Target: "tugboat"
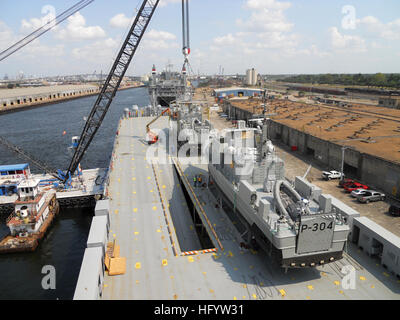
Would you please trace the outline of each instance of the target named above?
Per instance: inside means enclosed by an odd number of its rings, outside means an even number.
[[[0,253],[8,253],[30,251],[34,251],[45,234],[55,217],[59,211],[59,205],[56,196],[56,191],[51,189],[39,191],[40,179],[28,179],[21,182],[18,186],[18,198],[14,204],[14,212],[6,219],[6,224],[10,230],[10,234],[0,241]]]

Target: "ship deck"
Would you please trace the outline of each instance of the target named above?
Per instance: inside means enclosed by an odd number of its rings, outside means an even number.
[[[109,241],[116,239],[121,248],[120,255],[127,258],[127,269],[125,274],[117,276],[105,275],[102,299],[174,300],[178,299],[189,300],[222,300],[319,299],[365,299],[372,300],[400,298],[400,282],[376,262],[350,243],[342,260],[312,269],[289,269],[286,273],[271,260],[268,255],[261,251],[257,252],[240,248],[241,237],[235,226],[237,221],[231,221],[223,210],[215,207],[217,201],[207,188],[194,188],[190,182],[195,174],[202,174],[205,182],[208,174],[206,165],[184,164],[182,160],[174,169],[174,161],[170,164],[151,164],[147,160],[149,146],[144,142],[146,124],[154,118],[132,118],[122,120],[114,152],[116,156],[110,176],[109,194],[110,198],[110,217],[111,223]],[[200,244],[195,232],[189,208],[184,195],[183,188],[187,190],[190,197],[194,202],[204,226],[217,252],[205,253],[194,255],[184,255],[186,251],[199,250]],[[355,270],[355,289],[347,289],[341,285],[344,275],[340,271],[344,265],[352,265]],[[169,127],[168,117],[163,117],[153,126],[164,130]]]

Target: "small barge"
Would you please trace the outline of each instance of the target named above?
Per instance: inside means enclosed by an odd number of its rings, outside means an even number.
[[[56,216],[59,212],[59,205],[56,196],[56,192],[50,188],[39,190],[40,179],[28,179],[21,182],[18,186],[18,198],[14,204],[14,212],[7,218],[6,223],[11,233],[0,241],[0,253],[10,253],[17,252],[34,251],[43,237]]]

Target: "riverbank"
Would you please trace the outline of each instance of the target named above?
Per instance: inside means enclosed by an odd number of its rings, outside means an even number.
[[[96,86],[78,86],[74,87],[70,86],[69,87],[61,88],[66,90],[60,90],[56,92],[53,89],[52,92],[45,92],[42,87],[40,92],[33,92],[16,99],[16,94],[12,97],[2,97],[0,90],[0,115],[22,111],[53,104],[57,104],[68,101],[91,96],[98,95],[100,91]],[[120,87],[118,91],[126,90],[136,88],[145,87],[145,85],[127,85],[129,86]]]

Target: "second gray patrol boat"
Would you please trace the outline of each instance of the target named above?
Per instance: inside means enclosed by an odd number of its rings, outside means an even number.
[[[344,216],[336,212],[331,202],[332,199],[321,194],[321,190],[317,188],[307,197],[303,198],[300,194],[301,184],[304,180],[298,177],[294,186],[285,179],[284,161],[278,157],[272,144],[267,135],[267,126],[265,121],[256,128],[248,128],[244,121],[238,121],[237,129],[226,129],[225,134],[214,138],[211,143],[209,169],[211,185],[216,187],[220,195],[220,205],[229,207],[242,226],[243,238],[247,242],[240,245],[249,248],[256,248],[260,247],[268,253],[284,268],[313,267],[335,261],[342,258],[350,228]]]

